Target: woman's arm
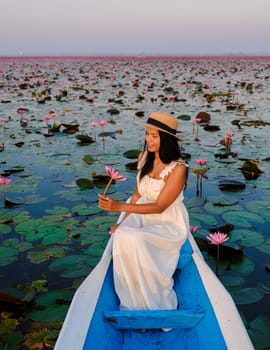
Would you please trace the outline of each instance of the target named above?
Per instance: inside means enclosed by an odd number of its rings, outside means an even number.
[[[102,195],[99,195],[99,207],[104,210],[112,212],[121,212],[143,214],[155,214],[161,213],[171,205],[175,200],[183,189],[185,184],[186,176],[186,166],[182,164],[177,164],[170,174],[168,176],[165,184],[156,202],[143,204],[136,204],[137,199],[133,201],[129,203],[123,203],[112,199]]]

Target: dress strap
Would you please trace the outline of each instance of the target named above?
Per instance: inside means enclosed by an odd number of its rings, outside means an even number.
[[[165,177],[170,173],[171,173],[173,169],[174,169],[177,164],[186,165],[184,166],[188,167],[188,165],[184,160],[180,159],[179,159],[175,161],[173,161],[165,167],[161,173],[160,172],[160,177],[163,179]]]

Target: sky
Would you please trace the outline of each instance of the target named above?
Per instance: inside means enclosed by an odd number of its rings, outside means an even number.
[[[270,0],[0,0],[0,56],[35,55],[191,55],[253,54],[258,55],[270,54]]]

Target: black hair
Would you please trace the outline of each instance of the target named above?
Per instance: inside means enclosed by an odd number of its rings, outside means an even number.
[[[175,161],[181,158],[181,150],[177,139],[173,136],[165,132],[161,131],[159,131],[160,139],[160,144],[159,155],[160,159],[164,164],[168,164],[172,161]],[[141,170],[140,176],[140,180],[141,179],[153,169],[155,154],[152,152],[147,151],[147,155],[146,160]],[[144,152],[146,148],[146,143],[145,141],[144,148]]]

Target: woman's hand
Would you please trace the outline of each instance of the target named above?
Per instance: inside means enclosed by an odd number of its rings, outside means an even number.
[[[121,210],[117,207],[119,207],[120,202],[117,201],[102,194],[98,195],[99,196],[99,200],[98,205],[100,209],[111,212],[118,212]]]
[[[109,233],[110,235],[114,233],[120,225],[120,223],[116,223],[118,224],[113,225],[110,230]]]

